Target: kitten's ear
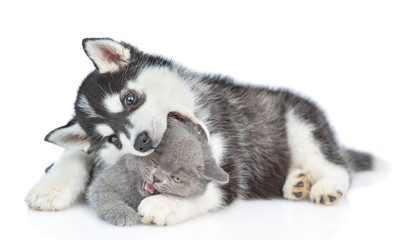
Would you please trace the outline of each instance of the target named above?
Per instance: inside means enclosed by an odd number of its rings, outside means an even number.
[[[81,127],[75,120],[71,120],[67,125],[63,126],[52,131],[45,137],[45,141],[53,143],[64,148],[71,149],[81,150],[86,152],[90,146],[90,142],[88,137],[85,131]]]
[[[90,59],[94,64],[97,69],[100,73],[115,72],[126,66],[130,63],[131,59],[131,46],[117,42],[111,39],[107,38],[87,38],[82,41],[84,51]]]
[[[223,169],[217,165],[215,160],[213,159],[211,159],[207,161],[206,160],[205,165],[204,173],[203,177],[208,180],[213,181],[219,184],[224,184],[228,183],[229,179],[229,175]]]

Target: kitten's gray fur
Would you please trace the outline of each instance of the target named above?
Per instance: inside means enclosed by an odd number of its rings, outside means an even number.
[[[183,197],[191,197],[198,196],[204,193],[209,182],[212,181],[222,184],[227,183],[229,176],[218,166],[213,158],[204,132],[188,120],[177,119],[171,120],[160,144],[155,152],[146,157],[126,156],[116,164],[97,173],[87,192],[87,198],[91,206],[96,210],[99,217],[111,223],[122,226],[129,225],[133,225],[137,223],[137,215],[136,210],[142,199],[153,194],[143,188],[147,182],[156,189],[155,193],[163,193],[175,195]]]

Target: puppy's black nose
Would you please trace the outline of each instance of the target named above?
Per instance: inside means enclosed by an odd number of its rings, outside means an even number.
[[[138,135],[134,144],[134,148],[138,151],[143,152],[145,152],[149,150],[153,147],[152,143],[152,139],[150,138],[146,132],[143,132]]]

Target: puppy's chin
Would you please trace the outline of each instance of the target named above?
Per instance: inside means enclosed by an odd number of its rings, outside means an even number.
[[[138,156],[142,157],[147,156],[154,152],[155,148],[154,146],[152,149],[145,151],[147,152],[133,151],[133,155],[134,153],[137,157]]]

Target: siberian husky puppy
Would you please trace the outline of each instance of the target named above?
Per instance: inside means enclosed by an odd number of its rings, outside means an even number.
[[[292,200],[308,198],[314,203],[328,205],[337,203],[348,191],[352,171],[369,170],[373,165],[373,159],[371,155],[345,149],[337,142],[323,112],[311,101],[285,90],[237,84],[228,77],[196,73],[163,57],[147,54],[126,43],[105,38],[83,40],[83,48],[96,67],[85,79],[79,88],[75,106],[75,115],[66,125],[51,131],[45,139],[67,149],[61,158],[30,191],[26,199],[30,208],[37,210],[60,210],[69,206],[84,193],[90,177],[90,172],[94,164],[112,165],[127,154],[146,156],[152,153],[159,144],[166,129],[168,118],[180,119],[187,118],[204,129],[214,158],[229,175],[229,183],[222,185],[210,183],[203,195],[192,198],[184,198],[163,194],[155,195],[144,199],[137,209],[145,222],[153,222],[158,225],[173,224],[228,205],[238,199],[248,199],[282,197]]]

